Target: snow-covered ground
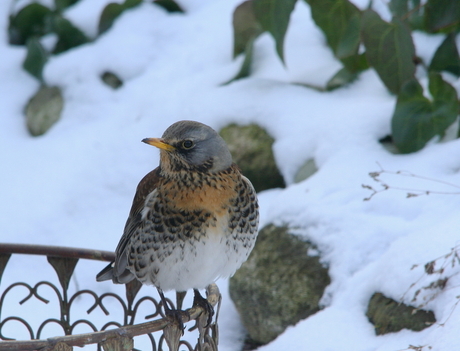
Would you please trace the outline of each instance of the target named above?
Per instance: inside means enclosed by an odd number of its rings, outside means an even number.
[[[232,11],[242,0],[182,0],[186,14],[169,14],[159,7],[145,4],[124,13],[109,31],[95,41],[51,58],[43,74],[47,83],[62,88],[65,104],[61,120],[42,137],[31,137],[26,130],[23,108],[40,84],[21,68],[26,49],[7,45],[7,30],[10,1],[1,1],[0,126],[0,225],[2,242],[71,246],[113,251],[120,237],[138,180],[159,163],[158,151],[140,142],[144,137],[159,137],[171,123],[184,119],[198,120],[218,130],[230,122],[260,124],[275,138],[274,150],[277,163],[288,184],[287,188],[260,192],[261,227],[269,223],[290,223],[316,244],[330,270],[332,281],[323,298],[324,309],[293,327],[260,350],[369,351],[403,351],[412,346],[426,346],[421,350],[452,351],[460,348],[460,308],[456,308],[459,292],[459,264],[447,265],[443,277],[451,276],[444,291],[425,290],[414,304],[421,304],[434,297],[425,307],[435,312],[438,323],[420,332],[404,331],[377,337],[365,314],[369,299],[376,290],[389,297],[409,303],[417,290],[439,277],[424,275],[424,264],[447,253],[459,243],[460,214],[460,140],[431,143],[419,152],[407,155],[391,154],[377,141],[390,133],[390,121],[395,102],[373,70],[366,71],[351,86],[324,93],[288,83],[297,82],[322,85],[341,67],[325,44],[324,37],[311,20],[308,6],[300,0],[293,13],[285,42],[286,67],[277,59],[272,38],[265,33],[256,41],[253,75],[225,86],[220,85],[237,73],[243,57],[232,60]],[[239,351],[242,344],[243,330],[227,291],[227,281],[218,281],[224,300],[220,316],[220,350]],[[65,15],[91,37],[95,35],[99,13],[108,0],[79,0]],[[13,257],[6,270],[3,285],[21,278],[34,281],[50,274],[50,267],[41,257],[23,264],[23,256]],[[98,291],[121,291],[110,283],[96,283],[94,277],[104,263],[83,264],[71,285]],[[416,43],[419,55],[428,59],[442,38],[417,34]],[[293,185],[294,175],[305,161],[313,157],[319,169],[311,178]],[[382,169],[386,171],[380,177],[390,188],[364,201],[372,192],[361,185],[366,184],[381,189],[368,174]],[[99,77],[106,70],[119,74],[125,84],[115,91],[102,83]],[[406,191],[395,188],[407,188],[451,193],[423,195],[406,199]],[[157,297],[155,289],[144,287],[141,293]],[[434,180],[407,176],[407,172]],[[41,307],[36,307],[34,316],[41,316]],[[437,181],[452,183],[458,187],[442,184]]]

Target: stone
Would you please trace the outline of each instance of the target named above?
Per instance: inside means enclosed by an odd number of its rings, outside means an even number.
[[[366,315],[371,323],[373,324],[377,335],[388,334],[386,333],[397,332],[403,329],[409,329],[415,331],[420,331],[430,326],[436,322],[436,319],[433,312],[424,310],[408,305],[396,301],[383,295],[382,293],[374,293],[369,302]]]
[[[312,158],[306,161],[299,169],[295,175],[294,179],[294,183],[299,183],[304,180],[308,178],[318,171],[318,169],[316,165],[315,160]]]
[[[27,127],[31,135],[35,136],[39,136],[45,133],[60,119],[62,110],[64,105],[64,101],[60,89],[56,87],[41,86],[38,92],[29,101],[26,107],[26,111]]]
[[[101,75],[101,80],[107,85],[114,89],[118,89],[119,88],[123,85],[123,81],[115,74],[111,72],[107,71]]]
[[[274,140],[264,129],[255,124],[240,126],[235,124],[231,124],[221,129],[220,134],[227,144],[232,155],[234,161],[241,169],[244,175],[249,178],[257,192],[268,189],[280,187],[285,187],[285,182],[276,165],[273,153],[272,147]]]
[[[330,280],[327,269],[320,262],[320,257],[308,255],[309,251],[318,251],[312,244],[289,232],[289,228],[272,225],[268,225],[260,231],[255,247],[248,259],[230,280],[229,287],[230,295],[233,300],[248,334],[248,344],[255,345],[267,344],[283,332],[286,328],[315,313],[320,309],[319,302]]]
[[[398,154],[400,153],[397,148],[393,141],[393,139],[391,135],[388,135],[384,137],[380,139],[379,138],[379,143],[383,146],[385,150],[393,154]]]

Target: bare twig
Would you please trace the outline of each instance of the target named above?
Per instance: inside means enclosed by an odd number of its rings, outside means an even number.
[[[431,182],[448,186],[456,189],[460,189],[458,185],[440,180],[428,177],[420,176],[407,171],[388,171],[382,168],[382,167],[377,161],[377,165],[380,167],[380,171],[370,172],[369,175],[374,181],[378,183],[381,188],[377,189],[370,185],[362,184],[362,187],[373,192],[367,197],[362,200],[368,201],[377,194],[389,190],[397,190],[406,192],[406,197],[409,198],[416,197],[422,195],[438,194],[439,195],[459,195],[460,191],[442,191],[400,187],[392,186],[384,182],[380,177],[382,174],[395,175],[403,177],[408,177],[420,180],[430,181]]]
[[[413,346],[415,345],[409,345],[409,347],[405,349],[397,350],[400,351],[406,351],[411,350],[420,351],[424,351],[424,348],[427,347],[427,350],[431,350],[432,348],[431,346],[427,345]]]
[[[449,269],[453,269],[456,265],[460,265],[460,245],[456,245],[448,253],[438,257],[428,262],[423,265],[424,269],[423,272],[416,282],[412,283],[400,299],[402,303],[408,293],[414,288],[421,285],[420,283],[422,279],[432,275],[433,278],[430,282],[418,288],[413,293],[412,302],[416,302],[419,301],[422,292],[428,292],[428,295],[425,295],[419,303],[417,308],[422,308],[432,301],[443,292],[450,290],[456,289],[460,286],[450,284],[450,287],[448,284],[454,276],[460,274],[459,269],[455,272],[447,273]],[[438,323],[439,326],[444,326],[451,316],[456,307],[460,302],[460,296],[456,296],[457,301],[453,304],[452,309],[449,315],[442,323]],[[421,264],[414,264],[411,269],[421,266]]]

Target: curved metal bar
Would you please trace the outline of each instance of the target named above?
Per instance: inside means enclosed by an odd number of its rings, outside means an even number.
[[[162,330],[165,326],[169,324],[170,320],[166,318],[132,326],[126,326],[108,330],[90,333],[71,335],[38,340],[16,341],[1,341],[1,350],[13,350],[17,351],[22,350],[35,350],[61,342],[62,342],[70,346],[77,346],[82,347],[86,345],[103,342],[109,338],[113,338],[121,335],[129,337],[132,337]]]
[[[156,312],[153,314],[148,315],[144,318],[146,319],[150,319],[153,318],[159,314],[160,316],[164,317],[166,316],[164,312],[164,307],[162,302],[160,303],[157,302],[158,306]],[[168,304],[170,309],[175,309],[175,306],[173,302],[169,298],[165,298],[165,299]],[[163,307],[163,310],[160,308]]]
[[[38,349],[61,342],[62,342],[70,346],[77,346],[81,347],[85,345],[103,342],[109,338],[120,336],[133,337],[150,333],[162,330],[172,322],[168,317],[156,320],[139,324],[120,327],[116,329],[113,329],[90,333],[64,336],[38,340],[16,341],[3,341],[1,344],[3,350],[12,350],[16,351],[21,350],[34,350]],[[200,306],[196,306],[181,312],[182,320],[185,323],[196,319],[206,311]],[[213,299],[208,299],[212,304]]]
[[[163,345],[165,342],[165,338],[164,334],[162,334],[159,339],[158,344],[158,351],[163,351]]]
[[[4,292],[0,300],[0,316],[1,314],[1,313],[5,297],[6,297],[9,291],[18,286],[23,286],[29,289],[29,295],[28,295],[22,300],[18,303],[21,305],[24,303],[34,295],[33,290],[33,289],[29,284],[21,282],[17,282],[9,286]]]
[[[63,301],[62,296],[59,290],[56,286],[49,282],[45,281],[41,281],[37,283],[36,283],[33,289],[33,293],[36,298],[47,304],[49,303],[49,300],[46,299],[39,295],[38,290],[39,287],[44,286],[42,285],[49,286],[55,292],[58,298],[59,302]]]
[[[11,294],[12,289],[19,286],[25,287],[30,293],[18,303],[23,304],[33,296],[44,303],[50,302],[39,294],[38,290],[44,285],[54,290],[58,298],[60,306],[60,320],[56,318],[49,318],[40,325],[37,332],[38,339],[46,326],[51,323],[56,323],[62,327],[66,335],[46,339],[18,341],[2,336],[2,328],[6,323],[14,321],[21,323],[29,332],[31,339],[35,339],[33,330],[26,320],[19,317],[9,317],[0,322],[0,338],[7,341],[0,341],[0,350],[35,350],[43,348],[49,348],[61,342],[69,346],[83,346],[98,343],[98,351],[107,340],[113,338],[126,337],[130,338],[142,335],[147,335],[152,345],[152,351],[162,350],[165,340],[163,335],[157,343],[152,334],[166,328],[168,332],[167,340],[170,344],[170,335],[177,335],[177,340],[174,345],[181,345],[190,351],[199,350],[216,351],[218,342],[217,321],[219,309],[217,307],[216,322],[208,327],[204,326],[207,319],[206,312],[202,307],[196,306],[181,312],[184,324],[194,319],[197,323],[192,329],[197,329],[200,335],[195,349],[190,343],[179,340],[180,332],[176,323],[165,316],[161,303],[149,296],[141,297],[134,303],[139,286],[127,284],[126,289],[127,302],[116,293],[105,293],[100,296],[91,290],[79,290],[68,299],[67,294],[67,284],[62,284],[62,290],[52,283],[45,281],[41,281],[34,286],[21,282],[15,283],[6,288],[0,296],[0,316],[6,300],[6,296]],[[0,255],[22,254],[41,255],[47,256],[49,262],[51,257],[100,260],[105,261],[114,261],[114,253],[105,251],[53,246],[9,244],[0,244]],[[88,315],[98,307],[108,316],[109,312],[104,303],[104,298],[113,297],[118,301],[123,312],[123,324],[116,321],[109,321],[98,332],[95,324],[83,318],[70,324],[70,310],[76,299],[85,294],[89,294],[94,298],[94,302],[87,311]],[[150,301],[154,306],[154,313],[145,317],[146,319],[160,316],[164,318],[134,325],[134,321],[139,313],[140,305],[146,301]],[[213,284],[207,288],[207,299],[212,306],[220,305],[220,294],[217,285]],[[58,274],[69,271],[67,278],[69,278],[76,263],[72,261],[73,265],[65,265],[70,260],[64,260],[62,265],[58,265]],[[70,335],[74,330],[76,326],[83,324],[89,326],[94,332],[82,334]],[[174,308],[172,301],[168,299],[167,304]],[[56,271],[55,264],[50,263]],[[117,328],[107,330],[110,326]]]
[[[188,342],[184,340],[181,340],[179,343],[180,346],[185,346],[187,347],[189,351],[194,351],[194,349],[192,345]]]
[[[87,314],[90,314],[99,304],[99,299],[96,293],[90,290],[86,290],[88,289],[84,290],[81,290],[72,295],[68,303],[69,308],[69,312],[72,305],[72,304],[76,298],[82,295],[87,294],[91,295],[94,299],[95,300],[93,305],[87,310]]]
[[[29,332],[30,338],[32,339],[36,338],[34,336],[33,330],[29,323],[23,319],[19,317],[15,317],[14,316],[4,319],[0,324],[0,337],[5,340],[16,340],[14,339],[3,336],[2,331],[3,326],[8,322],[12,320],[14,320],[20,322],[26,327]]]
[[[88,259],[104,261],[113,261],[115,258],[115,253],[108,251],[66,247],[42,245],[20,244],[16,244],[0,243],[0,253],[11,254],[23,254],[40,255],[56,257],[66,257]]]
[[[145,301],[149,301],[153,303],[155,307],[155,312],[152,314],[145,316],[145,319],[149,319],[153,318],[157,316],[161,316],[163,317],[165,316],[161,314],[161,304],[153,298],[149,296],[145,296],[138,300],[136,304],[134,305],[133,310],[133,314],[132,319],[134,322],[134,319],[137,314],[138,309],[141,303]]]
[[[118,322],[112,321],[111,321],[109,322],[108,322],[102,326],[101,331],[105,330],[109,327],[111,326],[115,326],[117,328],[123,327],[121,326],[123,325]]]
[[[124,311],[124,323],[122,324],[126,325],[127,323],[128,313],[128,309],[125,303],[121,297],[113,293],[104,293],[106,294],[102,294],[99,298],[99,305],[106,315],[108,315],[110,314],[103,304],[103,299],[107,297],[112,297],[119,301]]]
[[[167,344],[164,334],[162,336],[161,334],[158,344],[158,351],[164,351],[164,346],[166,343],[166,347],[168,347]],[[194,351],[194,348],[188,341],[182,340],[179,341],[179,346],[184,346],[186,347],[188,351]]]
[[[149,337],[152,347],[152,351],[156,351],[157,349],[156,341],[155,340],[152,334],[153,333],[149,333],[145,334]]]
[[[58,324],[63,330],[65,330],[64,325],[63,327],[62,321],[59,320],[54,318],[50,318],[41,323],[37,331],[37,338],[40,338],[41,332],[42,332],[44,327],[49,324],[52,323]]]
[[[88,325],[94,332],[97,331],[97,327],[94,324],[87,320],[80,319],[76,321],[70,326],[70,329],[71,333],[72,333],[75,327],[79,325],[84,324]]]

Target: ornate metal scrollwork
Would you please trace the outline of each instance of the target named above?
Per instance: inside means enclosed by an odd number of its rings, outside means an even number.
[[[97,343],[99,351],[103,347],[105,351],[116,350],[130,350],[133,346],[133,336],[146,335],[149,339],[152,351],[163,351],[167,343],[169,350],[176,350],[180,347],[190,351],[197,350],[216,351],[218,342],[217,321],[205,327],[207,317],[204,310],[197,306],[183,312],[183,321],[196,320],[196,325],[192,329],[198,329],[198,343],[194,346],[185,340],[181,340],[182,330],[164,315],[161,303],[149,296],[145,296],[136,298],[142,285],[137,280],[129,283],[125,286],[126,299],[112,292],[107,292],[100,294],[88,289],[79,290],[69,296],[69,283],[79,259],[110,261],[115,257],[113,253],[103,251],[45,246],[6,244],[0,244],[0,282],[12,254],[25,254],[44,255],[56,273],[59,283],[56,285],[49,281],[40,281],[34,284],[15,282],[6,287],[0,286],[0,340],[0,349],[11,350],[32,350],[44,348],[48,350],[69,350],[74,346],[81,346]],[[44,318],[35,330],[27,320],[18,316],[4,316],[5,299],[13,295],[18,299],[19,290],[25,289],[25,295],[19,302],[19,306],[32,299],[47,304],[51,301],[40,293],[45,286],[52,291],[59,305],[59,316]],[[118,302],[118,308],[122,311],[120,320],[110,320],[99,328],[89,319],[94,311],[99,310],[106,315],[110,315],[107,303],[108,298]],[[90,317],[85,319],[72,320],[70,311],[80,297],[90,297],[90,305],[86,312]],[[4,334],[4,327],[12,323],[16,323],[24,328],[30,339],[19,341]],[[140,309],[147,302],[152,305],[152,313],[145,318],[159,318],[145,323],[133,324]],[[41,339],[44,329],[52,324],[61,327],[63,336]],[[220,304],[220,293],[213,283],[207,290],[208,301],[214,306]],[[74,334],[75,329],[82,325],[93,331],[85,334]],[[154,333],[162,331],[162,335],[155,339]],[[167,300],[173,306],[172,302]]]

